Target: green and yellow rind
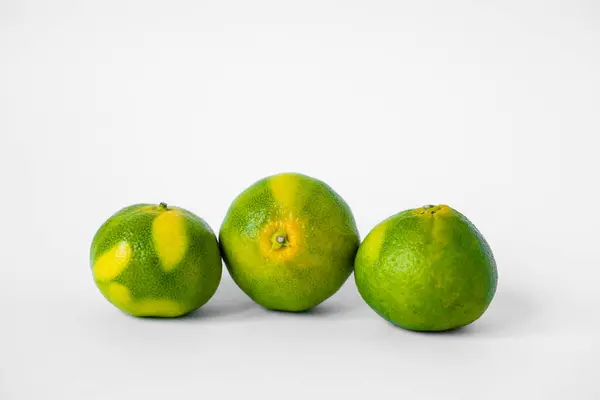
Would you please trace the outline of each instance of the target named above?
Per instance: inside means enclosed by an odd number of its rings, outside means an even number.
[[[186,314],[204,305],[216,291],[221,278],[222,268],[218,243],[214,234],[206,222],[195,215],[181,208],[171,207],[167,210],[155,205],[139,204],[120,210],[103,224],[94,237],[90,252],[90,260],[95,281],[102,294],[114,305],[125,312],[135,316],[175,317]],[[124,257],[115,260],[116,268],[106,264],[116,248],[120,248],[122,256],[125,245],[132,250],[126,265],[121,265]]]
[[[467,325],[478,319],[486,310],[495,294],[497,283],[497,268],[491,249],[481,234],[466,217],[448,206],[440,206],[436,208],[423,208],[401,212],[382,222],[369,233],[358,250],[355,265],[355,280],[360,294],[370,307],[387,320],[406,329],[421,331],[445,331]]]
[[[301,174],[287,173],[273,176],[260,180],[241,193],[230,206],[220,231],[219,240],[224,261],[234,281],[253,300],[266,308],[287,311],[302,311],[316,306],[334,294],[343,284],[352,272],[354,259],[359,243],[358,231],[351,210],[342,198],[326,184],[316,179]],[[279,257],[276,252],[269,255],[261,245],[261,236],[270,224],[283,223],[295,228],[297,248],[287,250],[290,257]]]

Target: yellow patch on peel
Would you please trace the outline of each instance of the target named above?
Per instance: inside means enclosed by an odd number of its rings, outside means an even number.
[[[126,268],[130,261],[132,256],[132,248],[130,244],[125,241],[122,241],[100,256],[93,265],[93,274],[96,280],[102,282],[111,280],[115,278]]]
[[[448,231],[446,228],[446,217],[451,216],[452,214],[452,210],[449,206],[442,204],[435,206],[425,206],[412,210],[412,214],[423,219],[421,221],[427,221],[426,223],[431,225],[431,234],[434,242],[442,246],[448,243]],[[432,254],[432,257],[438,257],[442,254],[440,249]]]
[[[304,231],[303,225],[299,219],[295,217],[290,213],[288,217],[284,219],[273,221],[266,225],[260,234],[260,241],[259,245],[261,254],[269,261],[277,263],[284,263],[292,260],[302,247],[304,243],[303,231]],[[277,235],[283,235],[286,240],[286,245],[279,248],[273,248],[273,237]]]
[[[177,265],[184,257],[187,251],[189,242],[186,227],[186,221],[178,210],[170,210],[163,212],[154,219],[152,225],[152,236],[155,249],[160,260],[162,268],[168,272],[174,269]]]
[[[269,185],[274,198],[279,205],[285,210],[292,210],[297,203],[300,193],[300,183],[297,176],[294,174],[281,174],[270,178]]]
[[[438,206],[438,210],[436,211],[436,215],[439,216],[443,216],[450,215],[452,211],[452,210],[449,206],[442,204]]]
[[[446,215],[450,214],[451,210],[449,206],[442,204],[435,206],[425,206],[412,210],[412,215],[425,216]]]
[[[131,308],[131,314],[138,316],[146,316],[169,317],[176,317],[184,314],[183,308],[176,302],[172,300],[160,299],[149,299],[145,300],[141,300],[133,304]]]
[[[131,291],[125,286],[118,283],[110,283],[105,292],[108,299],[115,305],[124,311],[132,315],[137,316],[175,317],[184,314],[183,308],[176,302],[172,300],[162,299],[154,299],[136,300],[132,298]]]
[[[113,303],[117,305],[124,306],[128,304],[132,301],[131,291],[125,286],[121,284],[117,283],[111,283],[108,287],[107,292],[107,296]]]
[[[451,231],[447,226],[448,221],[446,217],[451,216],[451,208],[444,205],[440,205],[438,210],[433,214],[431,224],[432,222],[431,234],[434,241],[438,248],[437,250],[432,256],[436,258],[441,258],[443,254],[443,247],[448,243],[450,239]]]
[[[383,245],[387,228],[385,222],[373,229],[368,235],[365,239],[363,252],[364,251],[364,255],[370,260],[374,262],[378,260],[380,255],[381,249]]]

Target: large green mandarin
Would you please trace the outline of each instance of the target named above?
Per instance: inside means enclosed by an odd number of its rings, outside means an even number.
[[[352,272],[354,259],[359,243],[359,236],[351,210],[342,198],[326,184],[316,179],[296,173],[284,173],[260,180],[241,193],[232,203],[220,230],[220,242],[224,259],[230,273],[237,285],[253,300],[266,308],[287,311],[302,311],[318,305],[336,292],[343,284]]]

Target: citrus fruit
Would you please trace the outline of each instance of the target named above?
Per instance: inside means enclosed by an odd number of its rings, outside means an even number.
[[[205,221],[188,211],[162,203],[158,205],[139,204],[124,208],[113,215],[98,230],[92,242],[90,256],[94,279],[102,294],[116,307],[133,316],[176,317],[191,312],[206,303],[215,292],[221,279],[222,267],[218,244],[214,233]]]
[[[241,193],[233,202],[221,227],[219,239],[224,260],[234,281],[254,301],[268,309],[288,311],[302,311],[316,306],[334,294],[343,284],[353,270],[353,262],[359,243],[358,231],[351,210],[342,198],[326,184],[316,179],[296,173],[284,173],[260,180]]]
[[[368,305],[384,318],[403,328],[420,331],[441,331],[453,329],[469,324],[479,318],[487,308],[493,298],[497,284],[497,269],[491,249],[482,235],[468,219],[457,211],[445,205],[423,207],[402,212],[391,217],[376,226],[367,236],[361,245],[356,257],[355,278],[359,292]]]

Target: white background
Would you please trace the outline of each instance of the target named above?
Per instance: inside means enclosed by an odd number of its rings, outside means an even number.
[[[600,7],[596,1],[225,1],[32,1],[4,0],[0,2],[0,235],[0,400],[76,399],[335,399],[339,398],[466,399],[600,399],[598,360],[600,353],[598,228],[599,224],[600,44]],[[226,272],[218,292],[201,311],[180,320],[133,319],[113,308],[94,287],[88,260],[89,245],[96,230],[109,215],[128,204],[163,201],[195,211],[217,231],[232,198],[259,178],[282,171],[298,171],[326,181],[344,197],[354,211],[363,238],[374,225],[391,214],[428,203],[447,203],[467,215],[485,235],[497,256],[499,288],[489,311],[473,325],[449,334],[418,334],[395,328],[376,315],[360,300],[352,276],[337,295],[305,315],[269,312],[254,304],[233,284]]]

